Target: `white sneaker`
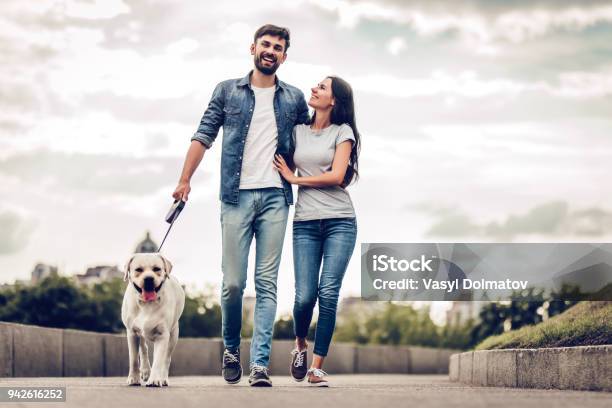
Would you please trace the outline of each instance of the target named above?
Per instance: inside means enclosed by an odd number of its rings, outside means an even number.
[[[322,387],[329,387],[329,382],[326,377],[327,373],[321,369],[315,368],[310,368],[307,373],[308,382],[309,386]]]

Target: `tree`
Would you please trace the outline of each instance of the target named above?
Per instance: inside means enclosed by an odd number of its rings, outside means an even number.
[[[32,286],[18,285],[0,290],[0,320],[5,321],[59,328],[68,328],[102,332],[122,332],[124,328],[121,318],[121,309],[126,283],[118,278],[96,284],[90,287],[77,285],[71,278],[51,276]],[[221,333],[221,310],[219,304],[212,301],[209,295],[200,294],[192,297],[186,295],[184,312],[179,322],[181,335],[187,337],[218,337]]]
[[[210,296],[201,294],[193,297],[186,296],[185,303],[185,307],[182,315],[179,321],[179,331],[181,336],[186,337],[219,337],[221,334],[221,309],[218,303],[212,301]]]
[[[362,344],[368,343],[400,345],[416,345],[434,347],[439,347],[443,342],[451,343],[442,337],[452,332],[445,332],[443,328],[436,326],[429,316],[429,308],[415,309],[410,305],[391,303],[386,304],[381,312],[368,314],[364,316],[355,314],[346,317],[338,327],[335,336],[336,341],[347,341]],[[457,341],[457,347],[465,349],[466,345]],[[464,332],[469,330],[463,327]],[[469,337],[464,334],[462,338]]]
[[[79,288],[70,279],[63,277],[48,277],[35,286],[29,286],[17,285],[13,288],[2,290],[3,305],[0,309],[0,320],[51,327],[84,329],[95,331],[99,329],[97,322],[98,311],[96,303],[90,292]]]
[[[295,339],[294,331],[293,327],[293,320],[291,316],[283,316],[275,322],[273,332],[273,338],[281,340],[290,340]]]

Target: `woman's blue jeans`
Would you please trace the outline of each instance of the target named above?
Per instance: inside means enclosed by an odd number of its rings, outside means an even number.
[[[307,221],[293,221],[293,250],[296,293],[293,312],[294,320],[294,330],[296,337],[306,338],[312,318],[314,307],[318,299],[319,307],[319,315],[316,328],[314,354],[326,357],[335,327],[337,305],[342,281],[356,243],[357,226],[355,218],[333,218]]]

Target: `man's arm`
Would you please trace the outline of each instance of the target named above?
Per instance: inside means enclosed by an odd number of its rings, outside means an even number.
[[[210,148],[218,135],[219,129],[222,125],[224,120],[225,92],[223,83],[219,83],[215,88],[209,104],[202,117],[196,133],[192,136],[191,140],[197,140],[203,144],[208,149]]]
[[[307,124],[310,119],[308,107],[303,92],[299,91],[297,107],[297,114],[298,112],[297,119],[295,125],[302,124]]]
[[[188,201],[188,196],[191,189],[190,184],[190,180],[202,159],[207,148],[200,142],[196,140],[193,140],[188,150],[178,185],[172,195],[174,199],[180,199],[184,201]]]
[[[219,129],[222,125],[224,120],[224,110],[225,100],[224,89],[221,83],[216,86],[208,106],[202,117],[198,129],[191,139],[191,144],[188,150],[178,185],[172,195],[174,199],[180,199],[187,201],[190,190],[190,181],[193,175],[200,163],[204,155],[205,151],[211,147],[218,134]]]
[[[289,155],[286,157],[289,168],[293,171],[295,171],[295,164],[293,160],[293,156],[295,152],[295,126],[301,124],[308,124],[310,120],[309,111],[303,92],[301,90],[297,90],[297,104],[296,108],[297,114],[295,123],[293,125],[291,144]]]

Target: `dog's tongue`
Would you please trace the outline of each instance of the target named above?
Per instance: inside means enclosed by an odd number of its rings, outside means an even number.
[[[154,291],[143,291],[142,294],[143,300],[146,302],[152,301],[156,300],[157,296],[157,293]]]

